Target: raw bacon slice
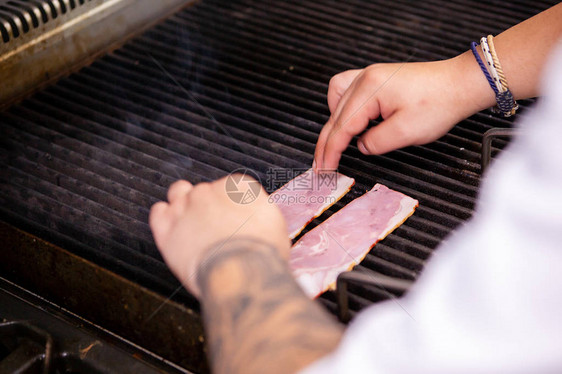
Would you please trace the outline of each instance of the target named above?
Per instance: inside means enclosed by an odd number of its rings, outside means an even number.
[[[290,256],[289,265],[297,281],[309,297],[316,297],[326,290],[334,288],[337,277],[340,273],[349,270],[362,261],[372,247],[405,221],[412,214],[418,205],[418,201],[383,185],[377,184],[370,191],[350,203],[317,227],[306,234],[293,246]]]
[[[289,235],[291,239],[295,238],[312,220],[320,215],[348,192],[355,182],[355,180],[342,174],[335,172],[326,172],[316,173],[310,169],[290,181],[282,187],[270,195],[270,201],[275,203],[280,209],[287,223]]]

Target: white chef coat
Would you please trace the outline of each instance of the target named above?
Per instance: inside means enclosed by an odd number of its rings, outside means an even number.
[[[377,304],[360,313],[350,325],[336,351],[303,370],[302,374],[360,373],[562,373],[562,39],[545,71],[542,84],[543,96],[536,106],[520,119],[521,135],[494,161],[485,178],[474,218],[441,245],[408,295],[403,298]]]

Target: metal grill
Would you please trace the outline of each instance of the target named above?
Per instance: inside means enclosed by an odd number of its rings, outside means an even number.
[[[178,286],[156,250],[146,221],[151,204],[165,197],[166,188],[180,177],[195,183],[218,178],[237,168],[252,168],[265,182],[269,167],[301,168],[310,166],[317,135],[329,116],[325,98],[329,78],[338,72],[376,62],[421,61],[448,58],[467,50],[470,41],[489,33],[495,34],[557,2],[553,1],[422,1],[284,1],[280,2],[205,0],[179,13],[109,55],[0,114],[2,158],[0,197],[2,219],[150,288],[168,295]],[[456,227],[470,217],[478,190],[482,133],[494,127],[510,127],[512,122],[483,112],[464,121],[437,142],[373,157],[362,156],[353,143],[343,156],[340,171],[358,180],[351,193],[326,213],[323,219],[379,182],[420,200],[420,207],[410,219],[371,251],[358,270],[414,281],[435,247]],[[351,285],[348,289],[352,311],[388,297],[388,293],[377,288]],[[335,296],[329,292],[320,300],[335,313]],[[184,291],[175,297],[192,306],[193,301]],[[506,143],[497,141],[495,152]]]
[[[36,2],[17,0],[7,1],[0,2],[0,34],[4,43],[5,43],[26,33],[58,18],[85,4],[87,0],[69,0],[65,1],[55,0],[47,0],[42,3]]]

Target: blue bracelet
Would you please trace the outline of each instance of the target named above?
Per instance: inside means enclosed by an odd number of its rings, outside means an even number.
[[[489,83],[491,87],[496,95],[496,97],[499,93],[499,92],[495,84],[486,67],[480,57],[476,49],[477,45],[477,43],[473,41],[471,44],[471,50],[477,61],[481,69]]]

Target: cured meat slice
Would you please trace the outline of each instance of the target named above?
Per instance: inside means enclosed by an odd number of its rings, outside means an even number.
[[[312,220],[320,215],[348,192],[355,182],[355,180],[342,174],[335,172],[324,172],[316,173],[310,169],[290,181],[282,187],[270,195],[270,201],[275,203],[280,209],[287,223],[289,235],[291,239],[295,238]]]
[[[297,281],[309,297],[316,297],[326,290],[334,288],[337,277],[340,273],[351,269],[356,265],[360,263],[374,245],[403,223],[412,214],[418,205],[418,201],[397,191],[392,190],[382,184],[376,184],[370,191],[350,203],[324,222],[306,234],[293,246],[290,256],[289,265]]]

